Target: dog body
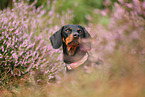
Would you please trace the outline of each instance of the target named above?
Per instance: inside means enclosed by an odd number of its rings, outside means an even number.
[[[60,48],[62,44],[63,50],[63,58],[64,62],[68,65],[75,63],[77,64],[78,63],[83,63],[87,60],[88,56],[88,55],[87,51],[91,49],[91,46],[89,42],[84,42],[84,40],[91,38],[90,34],[87,32],[85,28],[79,25],[75,25],[69,24],[70,25],[66,25],[62,27],[50,37],[50,40],[53,48],[56,49]],[[79,67],[74,65],[73,66],[72,70],[73,69],[77,67]],[[68,67],[67,68],[68,70]]]

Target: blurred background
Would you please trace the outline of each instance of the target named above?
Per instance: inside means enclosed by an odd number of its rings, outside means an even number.
[[[145,97],[145,35],[145,0],[0,0],[0,96],[3,97],[35,97],[97,97]],[[62,56],[62,48],[58,49],[53,49],[48,38],[65,24],[78,24],[84,26],[90,34],[92,38],[91,42],[92,44],[92,50],[88,53],[94,57],[91,61],[96,61],[101,60],[99,65],[93,64],[95,63],[90,63],[89,66],[84,66],[84,70],[75,71],[69,74],[64,73],[64,65]]]
[[[37,4],[36,2],[35,7],[37,8],[41,6],[43,6],[44,9],[48,9],[46,10],[49,11],[54,3],[55,1],[55,12],[61,15],[62,14],[64,13],[62,12],[67,12],[69,10],[73,10],[73,14],[74,16],[72,20],[70,22],[74,24],[88,24],[89,22],[87,18],[92,17],[96,18],[95,19],[94,22],[98,23],[99,19],[98,18],[102,19],[100,18],[102,17],[103,19],[105,18],[101,16],[99,15],[96,17],[94,14],[96,9],[100,9],[101,10],[105,9],[107,4],[105,4],[104,1],[106,0],[89,0],[91,1],[85,0],[75,0],[71,1],[67,0],[48,0],[50,1],[46,0],[37,0]],[[12,0],[1,0],[0,7],[2,9],[9,7],[12,8],[13,4]],[[117,0],[113,0],[111,1],[110,1],[107,7],[109,7],[111,10],[114,3],[114,2],[118,2]],[[26,2],[30,4],[31,4],[35,1],[33,0],[24,0],[24,2]],[[106,18],[105,17],[106,21],[105,23],[105,20],[104,21],[105,24],[107,22],[108,22]],[[48,3],[50,3],[50,6],[48,6]],[[99,20],[101,21],[99,22],[103,22],[103,21]],[[15,0],[18,1],[20,0]],[[107,1],[105,2],[107,3]]]

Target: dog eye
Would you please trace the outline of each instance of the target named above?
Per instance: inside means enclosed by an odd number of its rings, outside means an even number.
[[[81,30],[77,30],[79,31],[77,32],[81,34],[83,32]]]
[[[66,31],[67,33],[71,31],[67,29]]]

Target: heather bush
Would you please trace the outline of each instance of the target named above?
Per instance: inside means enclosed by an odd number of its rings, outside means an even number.
[[[12,91],[2,90],[4,91],[0,92],[4,94],[2,96],[33,96],[56,97],[60,96],[65,97],[69,96],[74,97],[97,97],[95,96],[102,97],[145,97],[145,77],[144,79],[145,71],[144,67],[145,59],[144,61],[145,55],[145,37],[144,39],[145,34],[144,32],[145,22],[144,18],[145,16],[144,12],[145,6],[144,7],[145,2],[141,0],[127,0],[127,2],[124,0],[119,0],[118,3],[114,3],[113,9],[113,13],[109,13],[110,23],[107,25],[103,25],[94,23],[92,17],[88,16],[89,24],[85,27],[92,37],[91,44],[92,42],[92,48],[89,54],[95,57],[91,60],[96,62],[96,60],[101,59],[102,63],[99,65],[92,64],[93,67],[84,67],[88,70],[87,74],[82,68],[81,70],[66,74],[60,80],[55,83],[51,84],[43,84],[40,86],[33,83],[35,86],[31,85],[29,86],[12,88]],[[35,43],[36,47],[40,45],[39,49],[46,46],[49,48],[47,54],[45,58],[41,57],[43,59],[35,62],[40,64],[38,69],[33,71],[31,69],[33,77],[36,81],[34,82],[45,82],[45,76],[49,78],[53,78],[53,75],[57,74],[62,69],[60,68],[63,64],[61,59],[62,55],[61,50],[55,50],[51,48],[51,46],[47,40],[52,34],[54,30],[58,29],[59,25],[62,25],[69,21],[68,15],[60,17],[60,20],[64,22],[58,24],[59,21],[57,17],[56,19],[52,10],[51,13],[52,17],[47,18],[50,22],[48,26],[45,20],[42,23],[41,21],[46,18],[47,17],[39,18],[36,16],[40,14],[35,15],[36,21],[34,24],[37,24],[38,19],[41,25],[36,27],[33,32],[32,37],[28,43]],[[94,15],[99,14],[108,18],[108,12],[111,12],[109,8],[105,7],[107,8],[103,10],[94,10]],[[111,1],[110,0],[106,0],[104,4],[109,5]],[[34,45],[33,51],[37,51],[43,54],[40,49],[36,50]],[[28,36],[31,35],[32,28],[28,30]],[[27,40],[27,37],[22,39],[23,41]],[[38,38],[38,42],[34,41],[34,39],[37,40]],[[43,43],[39,43],[42,39]],[[53,25],[59,24],[57,26]],[[36,66],[35,64],[31,66]]]
[[[142,1],[135,0],[130,2],[126,2],[122,0],[120,0],[120,2],[114,4],[114,9],[113,7],[114,12],[111,14],[110,18],[110,22],[107,26],[103,26],[99,24],[97,26],[93,24],[90,23],[88,29],[89,32],[98,32],[96,33],[92,33],[92,35],[94,38],[94,42],[93,44],[98,46],[98,48],[93,47],[94,51],[96,51],[100,53],[103,49],[103,52],[109,53],[113,53],[114,50],[125,50],[128,52],[140,55],[143,55],[144,53],[144,45],[143,40],[145,23],[144,17],[145,15],[143,9],[144,11],[144,2]],[[108,10],[96,11],[95,9],[95,11],[98,15],[99,13],[103,15],[103,16],[107,16],[108,13],[106,12],[110,12]],[[105,0],[108,2],[110,1],[109,0]],[[92,21],[91,18],[90,21]],[[107,3],[109,4],[111,3]],[[107,7],[106,8],[107,10]]]
[[[87,24],[88,22],[86,16],[89,14],[90,15],[94,14],[92,12],[93,9],[97,8],[102,9],[104,8],[103,3],[104,0],[96,0],[98,1],[93,0],[89,1],[85,0],[72,0],[74,1],[65,0],[61,1],[63,0],[56,0],[55,7],[55,8],[57,12],[58,13],[60,14],[64,14],[65,11],[66,13],[68,9],[73,10],[74,10],[74,17],[71,19],[72,23],[76,24],[80,23]],[[37,0],[37,1],[34,6],[37,8],[41,6],[43,6],[44,9],[46,9],[50,10],[52,5],[54,6],[53,0]],[[2,9],[8,6],[9,5],[10,7],[10,5],[12,6],[13,4],[11,0],[10,1],[8,0],[3,0],[5,1],[1,1],[0,5],[0,9],[1,7]],[[24,0],[22,0],[26,2],[27,1],[31,4],[32,3],[36,0]],[[48,1],[49,2],[51,6],[49,6],[49,9],[47,5]],[[15,0],[18,1],[20,0]]]
[[[110,18],[111,22],[108,26],[108,31],[109,29],[111,34],[112,32],[113,37],[112,37],[116,44],[114,47],[115,51],[112,53],[115,53],[116,57],[112,54],[111,55],[112,59],[113,58],[115,59],[111,61],[112,66],[111,68],[111,72],[117,71],[116,74],[112,74],[116,77],[133,77],[134,80],[138,75],[138,79],[139,78],[144,75],[144,67],[145,59],[144,61],[145,53],[145,45],[144,43],[145,39],[143,38],[145,35],[145,29],[144,31],[145,25],[145,18],[144,20],[145,14],[143,10],[145,9],[144,5],[145,3],[144,1],[141,1],[135,0],[128,2],[121,0],[120,0],[119,4],[115,3],[114,8],[114,12]],[[118,65],[117,67],[118,62],[117,62],[118,60],[120,63],[119,67]],[[117,57],[117,60],[116,59]],[[122,59],[119,59],[120,58]]]
[[[48,12],[45,11],[47,10],[42,9],[42,7],[35,9],[34,5],[36,2],[30,5],[26,4],[28,3],[20,2],[15,2],[14,5],[15,5],[13,9],[4,9],[4,10],[0,12],[1,13],[0,18],[1,23],[0,24],[0,70],[1,68],[0,75],[0,84],[3,85],[7,85],[14,80],[21,78],[26,74],[32,74],[34,73],[36,69],[41,71],[43,75],[47,74],[48,78],[51,79],[58,71],[60,66],[62,66],[62,63],[58,63],[60,62],[54,64],[56,57],[55,58],[55,53],[60,54],[59,50],[54,51],[56,50],[51,51],[51,45],[50,45],[48,40],[51,34],[55,32],[55,28],[57,31],[58,27],[57,26],[53,28],[54,22],[55,17],[59,18],[60,24],[58,22],[58,25],[63,25],[68,22],[61,19],[67,18],[65,19],[70,20],[68,19],[72,17],[68,14],[72,11],[70,11],[66,14],[63,15],[65,16],[61,16],[55,15],[55,12],[54,7]],[[36,81],[40,81],[40,80],[39,76],[38,78],[37,76]],[[62,60],[60,56],[57,60]]]

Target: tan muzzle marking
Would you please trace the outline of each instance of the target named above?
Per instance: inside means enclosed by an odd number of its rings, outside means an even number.
[[[74,40],[73,33],[67,37],[66,39],[63,38],[63,41],[66,44],[68,52],[69,55],[74,55],[75,52],[77,47],[78,47],[81,41],[81,38],[79,37],[78,40],[77,40],[78,42],[75,43],[75,42],[72,42]],[[72,43],[71,42],[72,42]],[[69,44],[70,43],[70,44]]]

